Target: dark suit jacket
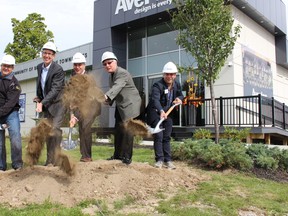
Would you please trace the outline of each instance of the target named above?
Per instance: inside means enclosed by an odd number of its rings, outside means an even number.
[[[110,90],[105,93],[110,99],[111,101],[111,105],[114,101],[116,102],[116,106],[118,110],[121,117],[122,121],[125,121],[131,118],[134,118],[139,116],[140,115],[141,103],[142,102],[139,93],[138,89],[137,89],[129,72],[126,70],[120,67],[118,67],[112,78],[112,74],[110,75],[109,80]]]
[[[155,126],[156,124],[160,119],[160,111],[163,110],[166,112],[171,106],[171,104],[169,104],[168,92],[168,88],[163,78],[162,79],[158,81],[153,84],[152,89],[150,96],[148,105],[146,109],[147,117],[147,124],[152,125],[150,126]],[[178,81],[174,81],[173,86],[173,97],[171,98],[171,102],[178,98],[183,101],[184,95],[183,97],[181,86],[179,82]],[[173,111],[171,115],[169,116],[173,116]],[[175,110],[174,113],[175,115]]]
[[[62,109],[61,101],[61,97],[65,82],[65,73],[60,65],[55,62],[52,62],[47,75],[45,84],[44,93],[46,94],[43,94],[41,86],[41,80],[42,66],[44,63],[39,64],[37,67],[38,76],[37,81],[37,96],[41,101],[44,107],[43,111],[48,110],[52,116],[58,115],[56,114],[59,113],[59,109]]]

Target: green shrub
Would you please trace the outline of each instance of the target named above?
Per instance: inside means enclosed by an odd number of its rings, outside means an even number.
[[[186,143],[178,142],[171,142],[171,154],[173,155],[173,159],[183,161],[190,159],[187,156],[187,152],[188,150],[185,144]]]
[[[268,147],[268,146],[261,144],[252,144],[254,145],[249,145],[246,152],[247,152],[247,153],[251,158],[251,159],[255,161],[259,155],[267,155]]]
[[[257,167],[266,169],[271,170],[276,170],[278,167],[278,161],[272,157],[270,156],[264,155],[266,156],[262,155],[260,155],[256,158],[255,162],[255,166]]]
[[[247,150],[247,154],[252,158],[254,162],[254,166],[257,167],[271,170],[275,170],[278,168],[279,164],[279,158],[281,158],[281,156],[280,156],[282,153],[280,149],[276,148],[274,149],[270,148],[269,149],[267,145],[259,144],[253,144],[255,145],[250,145],[248,149]]]
[[[182,142],[171,142],[171,148],[172,154],[174,159],[190,161],[193,161],[204,164],[204,165],[214,169],[235,168],[241,170],[250,170],[253,166],[269,170],[275,170],[277,169],[288,170],[288,150],[281,150],[278,148],[270,148],[266,145],[260,144],[246,145],[237,141],[226,139],[220,139],[219,144],[215,144],[214,140],[208,139],[195,140],[187,139]]]
[[[177,154],[172,154],[174,159],[175,155],[176,156],[185,160],[192,160],[200,162],[212,168],[218,168],[222,167],[223,163],[223,158],[221,152],[221,146],[216,144],[213,140],[207,139],[195,140],[189,139],[185,139],[182,144],[177,147],[176,147],[175,151],[177,151]],[[172,146],[173,150],[174,146]]]
[[[195,130],[195,131],[193,135],[193,138],[196,139],[211,139],[211,131],[207,129],[202,128]]]
[[[253,161],[246,152],[246,148],[244,143],[235,142],[235,141],[224,140],[220,140],[219,144],[223,146],[222,151],[225,162],[225,166],[231,168],[236,168],[240,170],[248,170],[252,168],[253,166]]]
[[[282,150],[282,153],[279,159],[279,168],[286,171],[287,173],[288,171],[288,150]]]
[[[227,139],[240,142],[245,139],[246,139],[249,134],[251,130],[250,128],[239,129],[232,127],[225,127],[224,133],[223,133],[222,137],[225,139]]]
[[[224,158],[222,152],[222,146],[213,142],[209,143],[207,141],[205,148],[203,148],[198,157],[201,160],[208,166],[214,168],[218,168],[216,169],[222,168],[223,164],[225,164]]]

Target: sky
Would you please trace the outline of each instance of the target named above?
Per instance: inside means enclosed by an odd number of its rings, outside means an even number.
[[[21,21],[25,19],[29,15],[27,14],[36,13],[41,14],[41,16],[45,18],[44,22],[47,26],[46,30],[52,31],[54,35],[54,41],[59,52],[71,48],[88,43],[93,41],[93,22],[94,0],[0,0],[0,6],[1,10],[0,15],[0,60],[4,55],[4,51],[8,43],[13,43],[13,36],[11,18],[15,18]]]
[[[21,21],[25,19],[30,13],[39,13],[45,18],[44,22],[47,26],[46,30],[52,31],[54,35],[54,41],[57,47],[58,51],[62,51],[94,41],[93,40],[93,22],[94,0],[0,0],[0,6],[1,10],[0,15],[0,60],[4,55],[4,51],[8,43],[13,43],[13,36],[11,18],[15,18]],[[288,19],[288,0],[281,0],[287,5],[286,13]]]

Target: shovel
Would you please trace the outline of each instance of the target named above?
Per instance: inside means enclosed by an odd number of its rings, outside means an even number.
[[[147,125],[149,133],[154,134],[158,133],[166,129],[162,128],[160,128],[161,123],[166,119],[162,118],[161,118],[157,124],[155,128],[150,128],[152,127],[148,126]],[[180,105],[180,103],[176,103],[178,104],[173,104],[166,113],[167,115],[168,116],[174,108],[176,106]]]
[[[31,117],[31,119],[36,121],[36,125],[38,122],[39,121],[44,118],[40,117],[40,113],[38,112],[36,112],[35,115],[35,117]],[[35,102],[37,105],[37,101],[32,101]],[[36,105],[36,107],[37,107],[37,106]]]
[[[40,112],[36,112],[35,117],[31,117],[31,119],[36,121],[36,123],[40,120],[39,113]]]
[[[65,150],[70,150],[75,149],[77,145],[77,141],[73,140],[72,139],[72,134],[73,126],[70,124],[68,135],[68,140],[64,140],[62,141],[60,146]]]

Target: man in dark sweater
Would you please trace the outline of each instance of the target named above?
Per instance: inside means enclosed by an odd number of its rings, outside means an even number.
[[[12,168],[16,170],[21,169],[23,165],[22,154],[22,146],[20,130],[20,121],[18,112],[20,107],[19,102],[19,97],[21,92],[21,88],[18,81],[12,72],[14,68],[15,62],[15,58],[10,55],[5,55],[1,61],[0,82],[0,126],[1,124],[0,133],[0,170],[4,171],[7,169],[6,156],[5,133],[5,127],[2,125],[8,125],[9,136],[11,145],[11,154]]]

